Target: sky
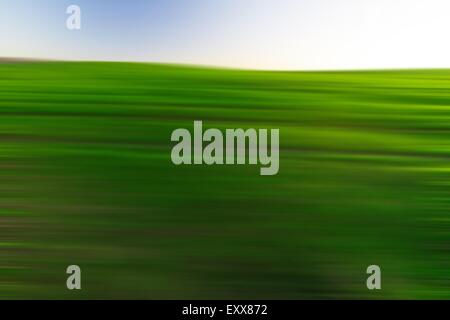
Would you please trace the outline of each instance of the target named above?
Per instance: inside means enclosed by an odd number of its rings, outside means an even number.
[[[139,61],[196,64],[214,66],[255,69],[296,70],[387,69],[394,68],[450,68],[450,43],[448,36],[450,29],[450,1],[446,0],[57,0],[0,0],[0,57],[13,57],[80,60]],[[81,30],[67,30],[66,25],[68,5],[78,5],[81,9]]]

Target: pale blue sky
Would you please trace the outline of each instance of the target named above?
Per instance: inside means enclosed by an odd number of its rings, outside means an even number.
[[[169,62],[265,69],[350,69],[383,68],[450,68],[450,45],[447,38],[450,30],[450,1],[444,0],[99,0],[0,0],[0,56],[50,58],[80,60],[112,60]],[[70,31],[66,29],[66,8],[71,4],[78,4],[82,10],[82,31]]]

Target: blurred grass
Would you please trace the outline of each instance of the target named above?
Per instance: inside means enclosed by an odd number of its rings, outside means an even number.
[[[224,299],[370,298],[413,299],[450,298],[450,70],[426,70],[365,72],[323,72],[311,73],[242,71],[146,64],[112,63],[17,63],[0,65],[0,298],[72,298]],[[281,128],[281,161],[279,175],[272,177],[260,177],[259,166],[172,166],[170,133],[178,127],[192,128],[193,120],[203,120],[205,127],[232,128]],[[72,263],[82,267],[82,291],[72,292],[65,289],[66,267]],[[374,292],[365,289],[366,267],[376,263],[382,267],[382,291]]]

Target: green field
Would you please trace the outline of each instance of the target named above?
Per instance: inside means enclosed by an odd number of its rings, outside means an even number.
[[[42,63],[0,63],[0,298],[49,298],[230,299],[364,298],[444,299],[450,297],[450,70],[356,72],[273,72],[226,70],[163,65],[120,63]],[[280,128],[280,170],[277,176],[259,176],[259,166],[174,166],[170,158],[171,148],[170,135],[175,128],[192,128],[193,120],[202,120],[206,127],[229,128]],[[66,290],[66,267],[72,264],[81,265],[83,291]],[[373,263],[382,267],[382,291],[369,291],[366,287],[366,268]]]

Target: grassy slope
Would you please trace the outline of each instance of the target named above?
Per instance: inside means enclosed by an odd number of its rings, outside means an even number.
[[[9,298],[441,298],[448,297],[450,278],[450,218],[449,214],[450,166],[450,71],[359,72],[351,73],[280,73],[184,68],[173,66],[107,63],[31,63],[0,65],[0,298]],[[281,128],[281,168],[278,177],[261,177],[257,166],[202,166],[174,167],[170,160],[170,134],[176,127],[192,127],[193,120],[203,120],[206,127],[232,128],[236,127]],[[70,264],[79,264],[83,270],[83,291],[73,293],[65,289],[65,268]],[[370,293],[365,287],[365,267],[378,263],[383,269],[383,291]]]

